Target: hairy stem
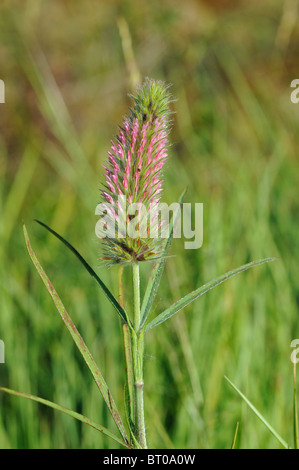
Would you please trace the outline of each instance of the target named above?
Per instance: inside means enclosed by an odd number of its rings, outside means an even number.
[[[123,336],[126,367],[127,384],[128,398],[128,405],[129,424],[131,436],[132,437],[131,423],[134,423],[134,418],[135,414],[134,407],[135,407],[134,400],[134,376],[132,355],[131,338],[131,334],[130,329],[127,323],[122,322]],[[121,266],[119,270],[118,281],[119,298],[119,302],[122,308],[125,310],[122,278],[123,274],[123,266]]]
[[[133,267],[133,281],[134,303],[134,332],[132,340],[133,357],[135,397],[136,407],[135,425],[139,443],[142,448],[147,448],[145,428],[144,411],[143,388],[144,385],[143,380],[143,364],[144,342],[144,330],[139,331],[140,325],[140,285],[139,264],[134,262]]]

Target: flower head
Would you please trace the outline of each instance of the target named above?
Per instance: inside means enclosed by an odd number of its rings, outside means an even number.
[[[159,235],[161,226],[158,210],[162,189],[162,170],[167,158],[167,145],[169,129],[169,105],[172,100],[167,87],[163,82],[147,78],[144,83],[137,88],[135,95],[131,95],[133,106],[120,127],[115,141],[111,141],[111,148],[108,152],[108,164],[104,167],[106,171],[104,187],[101,191],[103,201],[102,205],[102,214],[100,235],[103,239],[104,259],[111,264],[150,260],[158,258],[162,248],[162,240]]]

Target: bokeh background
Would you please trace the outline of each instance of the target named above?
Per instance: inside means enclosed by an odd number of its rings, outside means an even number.
[[[0,2],[0,77],[6,84],[6,104],[0,104],[0,293],[0,337],[5,343],[5,364],[0,364],[0,385],[41,396],[80,412],[115,430],[98,390],[27,254],[22,231],[22,219],[26,223],[32,246],[101,369],[123,414],[124,359],[120,320],[94,282],[70,252],[32,219],[41,219],[70,241],[83,255],[117,296],[117,269],[108,270],[100,263],[100,245],[94,234],[96,208],[106,153],[130,102],[128,95],[139,81],[148,76],[171,83],[175,99],[170,154],[165,174],[164,201],[174,202],[188,184],[187,202],[204,202],[204,242],[201,250],[184,250],[183,240],[174,240],[154,309],[157,314],[185,293],[231,269],[255,259],[277,256],[279,260],[243,273],[206,294],[170,320],[147,334],[145,360],[145,408],[149,445],[153,448],[230,448],[237,422],[239,422],[237,448],[276,448],[280,445],[227,383],[224,374],[240,388],[281,435],[292,445],[293,396],[290,340],[299,337],[298,311],[299,207],[298,190],[299,106],[290,102],[291,80],[298,78],[299,12],[298,0],[212,0],[161,0],[59,1],[14,0]],[[115,448],[115,444],[89,427],[35,403],[0,394],[0,448]],[[130,271],[125,273],[126,293],[130,292]],[[150,268],[144,265],[141,273],[145,283]]]

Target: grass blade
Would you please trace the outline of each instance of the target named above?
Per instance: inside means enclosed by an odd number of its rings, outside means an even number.
[[[225,375],[225,378],[234,389],[236,391],[252,410],[256,415],[264,424],[284,448],[288,449],[289,447],[285,440],[280,436],[266,420],[261,414],[254,406],[245,396]]]
[[[66,326],[81,354],[89,368],[100,391],[108,407],[119,430],[126,443],[128,442],[126,432],[119,413],[106,383],[99,369],[86,345],[64,306],[56,291],[44,271],[32,249],[25,225],[23,223],[23,230],[27,248],[32,261],[44,283],[50,295]]]
[[[236,425],[236,427],[234,435],[232,444],[231,448],[232,450],[235,449],[236,441],[238,433],[239,426],[239,422],[237,422]]]
[[[98,285],[103,291],[118,313],[123,321],[126,323],[130,323],[124,310],[116,299],[107,287],[91,267],[77,250],[66,240],[60,235],[44,223],[40,221],[35,219],[36,222],[48,230],[52,234],[61,241],[71,250],[83,265],[85,268],[94,279]]]
[[[144,296],[141,309],[141,321],[140,328],[142,328],[145,323],[148,316],[155,297],[159,286],[162,274],[166,259],[166,256],[172,240],[174,227],[177,221],[180,214],[180,210],[177,210],[173,215],[172,219],[170,223],[169,237],[166,241],[161,258],[155,263],[150,276]],[[180,197],[179,202],[180,208],[181,206],[187,190],[187,187]]]
[[[0,387],[0,391],[2,391],[14,396],[25,398],[39,403],[47,406],[55,410],[59,411],[72,417],[94,428],[115,441],[119,444],[125,447],[128,447],[128,445],[118,437],[107,429],[101,425],[89,418],[85,416],[67,408],[40,397],[25,393],[9,389],[4,387]]]
[[[195,300],[200,296],[227,280],[234,276],[255,266],[268,262],[273,261],[278,258],[268,258],[260,260],[251,262],[228,272],[204,285],[190,293],[185,296],[179,300],[160,314],[147,325],[146,330],[147,331],[162,323],[167,320],[179,311]]]

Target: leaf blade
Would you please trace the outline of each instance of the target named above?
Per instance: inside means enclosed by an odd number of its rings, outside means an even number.
[[[237,422],[236,425],[235,431],[231,447],[232,451],[233,450],[235,449],[236,443],[238,432],[239,426],[239,422]]]
[[[195,300],[200,296],[234,276],[255,266],[269,262],[273,261],[278,258],[266,258],[266,259],[254,261],[246,264],[234,269],[211,281],[188,294],[180,299],[150,322],[146,327],[146,331],[151,329],[167,320],[179,311]]]
[[[81,262],[85,268],[94,279],[98,285],[104,292],[108,299],[112,304],[121,318],[125,323],[130,323],[124,310],[108,288],[82,256],[69,242],[56,232],[47,225],[39,220],[35,219],[35,221],[47,230],[57,238],[64,243],[64,245],[68,247],[77,258]]]
[[[166,255],[170,246],[173,236],[174,227],[178,219],[180,211],[178,209],[173,215],[170,225],[169,236],[166,241],[163,250],[162,257],[155,263],[150,276],[145,293],[143,299],[141,310],[141,323],[140,328],[142,328],[145,323],[157,292],[165,263],[166,259]],[[187,189],[186,187],[179,199],[180,208],[183,202]]]
[[[0,387],[0,391],[2,391],[11,395],[20,397],[28,399],[44,405],[68,415],[90,426],[99,431],[108,437],[112,438],[116,442],[125,447],[129,446],[117,436],[106,428],[93,420],[83,415],[51,401],[44,399],[40,397],[22,392],[17,391],[4,387]]]
[[[247,404],[252,410],[256,415],[276,438],[282,445],[284,447],[289,450],[289,447],[287,443],[274,429],[261,414],[247,398],[229,379],[225,376],[224,375],[225,378],[228,382]]]
[[[52,299],[60,315],[72,337],[83,358],[88,366],[99,389],[116,424],[125,442],[128,442],[127,435],[119,413],[115,403],[112,397],[109,389],[97,365],[85,343],[64,306],[54,287],[50,281],[38,260],[31,246],[29,238],[25,224],[23,224],[23,228],[25,240],[28,252],[32,261]]]

